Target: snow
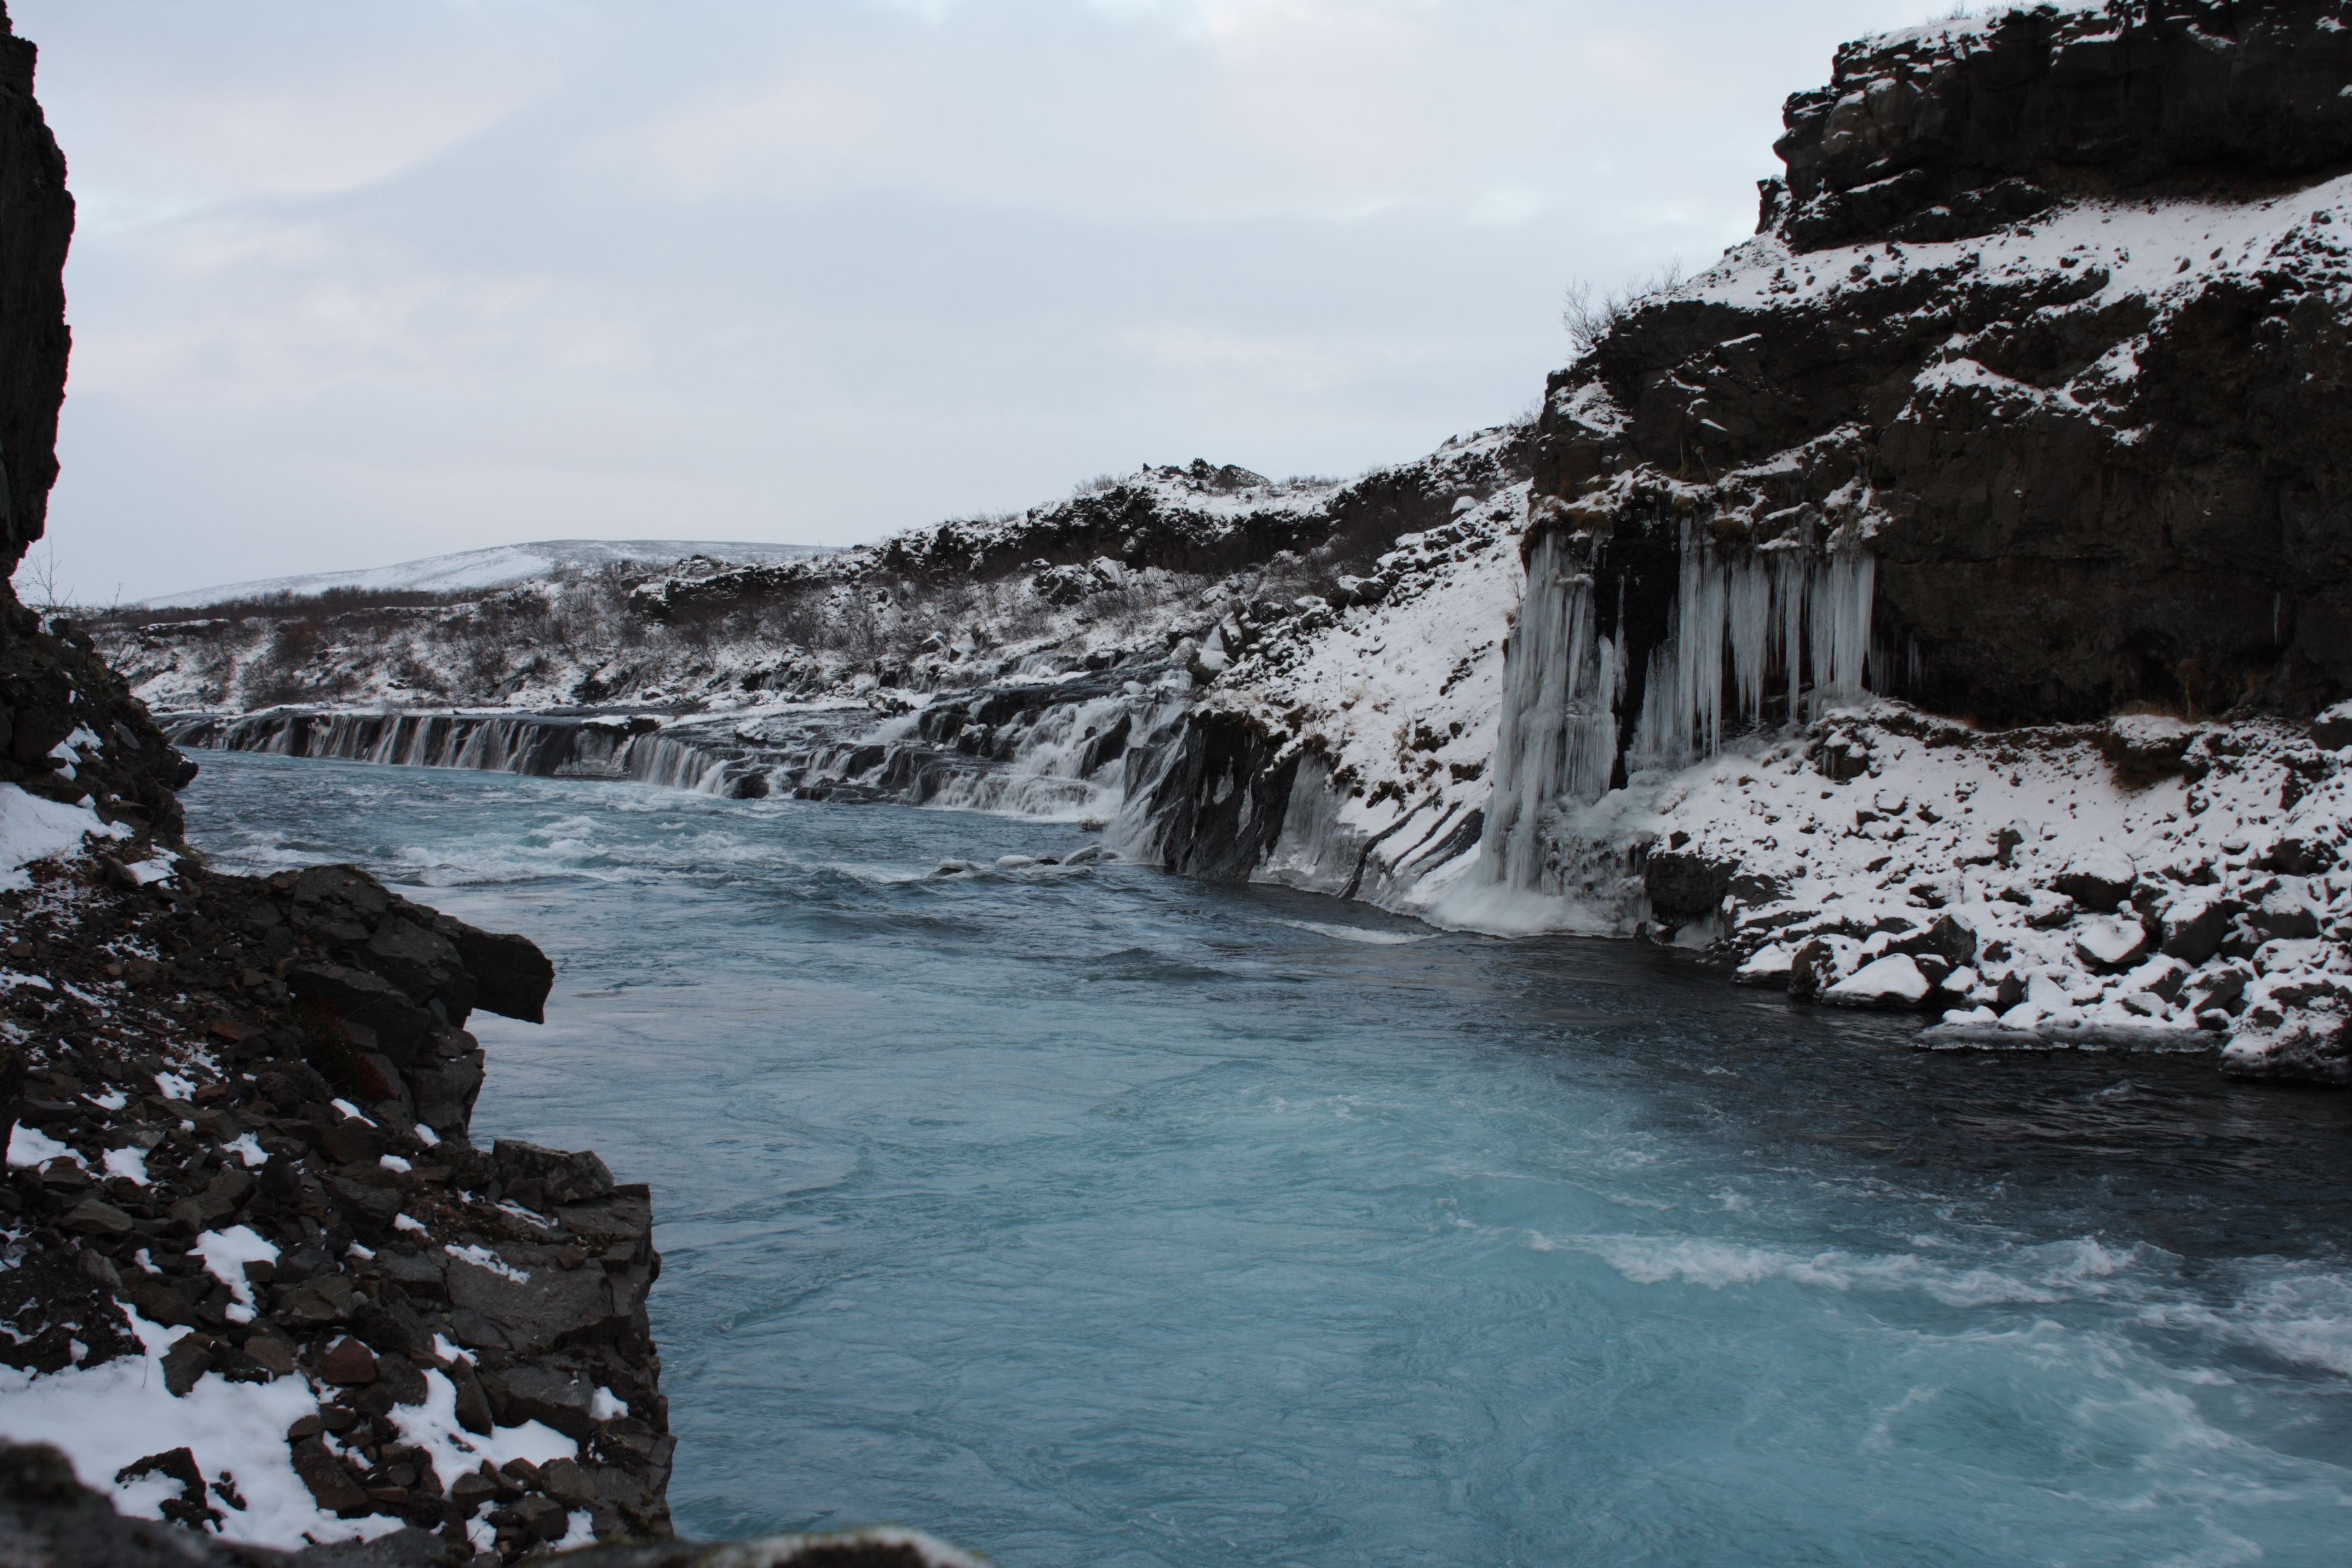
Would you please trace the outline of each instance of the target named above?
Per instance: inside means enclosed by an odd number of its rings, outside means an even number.
[[[141,601],[141,608],[192,608],[283,595],[306,596],[339,590],[381,593],[450,593],[506,587],[565,573],[590,572],[609,565],[667,565],[701,555],[730,564],[772,565],[832,554],[830,547],[746,542],[562,540],[499,546],[412,561],[387,566],[242,582]]]
[[[1903,953],[1876,959],[1822,993],[1826,1001],[1847,1005],[1916,1004],[1925,999],[1932,988],[1914,959]]]
[[[125,1309],[144,1352],[40,1376],[0,1366],[0,1436],[14,1441],[51,1443],[68,1456],[80,1480],[130,1514],[159,1519],[161,1503],[179,1493],[177,1484],[155,1478],[119,1486],[115,1474],[147,1456],[186,1446],[207,1482],[228,1476],[246,1503],[241,1510],[209,1493],[206,1500],[226,1516],[223,1534],[233,1540],[283,1546],[297,1546],[307,1537],[339,1539],[383,1534],[400,1527],[400,1521],[385,1518],[345,1521],[321,1512],[293,1469],[285,1431],[296,1420],[317,1412],[318,1401],[299,1376],[232,1384],[217,1373],[205,1373],[184,1397],[174,1397],[166,1389],[161,1361],[176,1334]]]
[[[2147,945],[2146,933],[2138,921],[2110,919],[2089,921],[2074,939],[2077,952],[2097,965],[2106,967],[2119,967],[2143,952]]]
[[[515,1268],[496,1253],[478,1244],[448,1245],[446,1249],[452,1257],[490,1272],[499,1275],[515,1283],[528,1283],[528,1272]]]
[[[434,1470],[446,1488],[459,1475],[478,1468],[487,1459],[494,1469],[520,1458],[538,1467],[557,1458],[574,1458],[580,1453],[577,1443],[536,1420],[515,1426],[496,1427],[487,1436],[466,1431],[456,1418],[456,1386],[442,1371],[427,1368],[423,1373],[428,1394],[423,1405],[394,1405],[389,1414],[406,1441],[430,1453]]]
[[[2042,308],[2045,314],[2120,312],[2133,301],[2147,301],[2154,316],[2141,334],[2060,387],[2041,388],[2012,382],[1968,357],[1957,340],[1922,373],[1913,390],[1919,400],[1973,391],[2070,404],[2095,418],[2105,413],[2105,389],[2136,373],[2133,353],[2151,330],[2210,289],[2291,265],[2307,287],[2323,289],[2352,283],[2352,239],[2345,222],[2352,208],[2352,175],[2284,195],[2248,202],[2085,200],[2069,203],[1979,237],[1937,243],[1874,243],[1796,254],[1777,235],[1762,235],[1733,247],[1719,263],[1674,290],[1674,296],[1755,310],[1796,307],[1837,309],[1839,296],[1864,298],[1903,278],[1927,276],[1972,285],[2028,285],[2070,275],[2081,280],[2076,299]]]
[[[68,805],[30,795],[16,784],[0,783],[0,891],[28,889],[32,884],[26,868],[35,861],[79,854],[87,834],[111,840],[131,837],[131,829],[120,824],[104,824],[87,805]]]
[[[144,1152],[132,1145],[107,1151],[102,1163],[108,1177],[130,1180],[141,1185],[148,1185],[150,1179],[146,1167]]]
[[[77,1164],[87,1164],[81,1155],[67,1145],[33,1127],[19,1123],[12,1131],[7,1150],[7,1163],[10,1168],[37,1168],[53,1159],[65,1158]]]
[[[250,1321],[256,1305],[252,1287],[244,1270],[247,1263],[277,1261],[280,1255],[278,1247],[255,1233],[249,1226],[240,1225],[223,1230],[201,1233],[189,1250],[203,1260],[206,1271],[228,1289],[236,1300],[231,1313],[234,1320],[236,1308],[242,1308],[245,1317],[234,1321]]]

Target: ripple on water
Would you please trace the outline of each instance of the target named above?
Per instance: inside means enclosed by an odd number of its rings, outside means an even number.
[[[655,1189],[667,1267],[653,1304],[680,1447],[673,1497],[683,1526],[704,1534],[891,1521],[922,1525],[1013,1564],[2336,1563],[2352,1486],[2352,1273],[2342,1252],[2347,1098],[2221,1084],[2206,1063],[2118,1057],[1966,1057],[1912,1052],[1902,1021],[1811,1016],[1632,944],[1465,938],[1282,890],[1208,888],[1129,867],[1018,866],[1087,841],[1074,825],[789,802],[737,803],[609,785],[219,757],[189,793],[196,838],[233,864],[361,859],[471,921],[534,933],[560,964],[547,1027],[479,1020],[493,1062],[477,1131],[593,1147]]]

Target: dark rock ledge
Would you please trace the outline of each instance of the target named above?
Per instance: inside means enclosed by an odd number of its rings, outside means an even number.
[[[312,1547],[292,1553],[220,1542],[169,1524],[122,1518],[100,1497],[79,1485],[64,1457],[47,1446],[0,1446],[0,1562],[102,1565],[106,1568],[404,1568],[435,1561],[433,1538],[410,1531],[366,1543]],[[556,1554],[548,1559],[587,1568],[979,1568],[979,1561],[915,1533],[898,1531],[873,1531],[825,1537],[784,1536],[717,1545],[668,1542],[604,1545]]]
[[[325,866],[260,879],[215,874],[184,855],[170,879],[151,883],[103,856],[36,868],[47,880],[0,898],[6,948],[0,1127],[41,1161],[11,1168],[0,1195],[7,1266],[0,1273],[0,1363],[44,1374],[144,1352],[125,1310],[173,1331],[162,1374],[176,1396],[210,1373],[233,1383],[302,1377],[320,1402],[287,1432],[293,1467],[323,1512],[349,1520],[394,1516],[470,1557],[469,1522],[508,1559],[566,1534],[583,1514],[600,1537],[667,1536],[666,1487],[673,1447],[644,1301],[659,1270],[646,1187],[616,1184],[599,1158],[502,1141],[485,1152],[467,1138],[484,1055],[464,1026],[474,1005],[536,1020],[552,979],[551,964],[527,939],[485,932],[395,897],[355,868]],[[534,1421],[579,1444],[579,1457],[438,1474],[429,1455],[404,1440],[394,1412],[426,1403],[430,1371],[455,1385],[457,1423],[474,1435]],[[234,1499],[184,1450],[139,1461],[184,1483],[165,1514],[193,1527],[236,1532]],[[238,1226],[277,1252],[232,1289],[196,1247]]]

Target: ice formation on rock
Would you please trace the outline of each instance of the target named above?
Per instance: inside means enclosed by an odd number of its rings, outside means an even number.
[[[1666,635],[1646,651],[1624,647],[1625,613],[1600,614],[1594,569],[1608,542],[1548,530],[1529,548],[1527,595],[1506,652],[1504,700],[1484,842],[1486,879],[1517,889],[1559,892],[1556,877],[1548,883],[1538,829],[1548,809],[1592,805],[1631,772],[1683,766],[1721,752],[1727,734],[1766,723],[1769,694],[1781,696],[1780,715],[1792,721],[1863,696],[1867,675],[1876,562],[1863,546],[1809,551],[1799,541],[1767,549],[1721,548],[1686,519],[1678,529],[1676,581]],[[1626,723],[1627,667],[1635,658],[1646,664],[1638,712]]]

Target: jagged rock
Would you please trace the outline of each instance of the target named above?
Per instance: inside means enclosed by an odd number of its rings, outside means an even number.
[[[615,1186],[608,1167],[592,1152],[572,1152],[552,1150],[519,1141],[498,1140],[492,1153],[501,1179],[510,1193],[527,1190],[530,1195],[520,1201],[557,1205],[575,1204],[613,1194]]]
[[[320,1509],[344,1518],[360,1518],[370,1510],[371,1500],[350,1468],[315,1436],[292,1444],[292,1461],[295,1470]]]
[[[454,1322],[461,1331],[461,1342],[533,1356],[559,1344],[610,1335],[625,1326],[626,1310],[616,1311],[613,1290],[603,1268],[562,1269],[551,1247],[510,1241],[492,1249],[496,1262],[479,1264],[467,1258],[452,1257],[446,1273]]]
[[[521,935],[485,932],[467,925],[450,933],[466,968],[477,986],[475,1005],[484,1010],[534,1024],[543,1022],[543,1006],[554,979],[553,964],[536,945]]]
[[[363,1342],[354,1338],[344,1338],[335,1342],[317,1360],[316,1370],[321,1381],[340,1386],[360,1386],[373,1384],[377,1377],[377,1360]]]
[[[1529,561],[1550,541],[1592,578],[1594,629],[1618,648],[1620,753],[1633,744],[1653,652],[1671,644],[1685,549],[1708,551],[1727,571],[1762,545],[1818,558],[1822,583],[1868,552],[1875,685],[1935,709],[1997,721],[2100,720],[2128,702],[2193,711],[2258,699],[2305,712],[2352,694],[2352,574],[2341,496],[2352,493],[2352,404],[2313,389],[2352,385],[2352,326],[2337,302],[2348,263],[2334,196],[2281,195],[2352,165],[2352,101],[2340,96],[2347,41],[2327,5],[2176,2],[2155,14],[2118,2],[2095,12],[2009,9],[1983,23],[1841,50],[1831,88],[1789,100],[1789,200],[1768,206],[1765,231],[1704,279],[1632,302],[1605,325],[1587,355],[1552,379],[1538,431]],[[2273,201],[2280,237],[2243,267],[2183,257],[2186,271],[2124,279],[2095,245],[2035,252],[2024,229],[2065,216],[2053,203],[2179,197],[2185,180],[2211,199]],[[1856,765],[1851,752],[1823,752],[1832,776]]]
[[[1776,151],[1787,163],[1786,228],[1805,250],[1880,236],[1906,241],[1958,238],[2046,208],[2063,194],[2116,190],[2203,176],[2251,183],[2336,172],[2352,162],[2352,112],[2334,89],[2352,73],[2352,46],[2330,22],[2338,8],[2317,0],[2231,5],[2177,0],[2168,5],[2069,13],[2050,6],[2006,9],[1959,49],[1917,35],[1850,44],[1839,49],[1831,87],[1790,98]]]
[[[2203,889],[2190,889],[2173,896],[2163,906],[2161,916],[2161,952],[2193,967],[2203,964],[2219,952],[2224,937],[2242,907],[2235,900]]]
[[[2288,1011],[2268,1026],[2243,1027],[2233,1034],[2221,1054],[2221,1069],[2234,1078],[2277,1079],[2332,1085],[2352,1084],[2352,1026],[2342,1000],[2330,995]]]

